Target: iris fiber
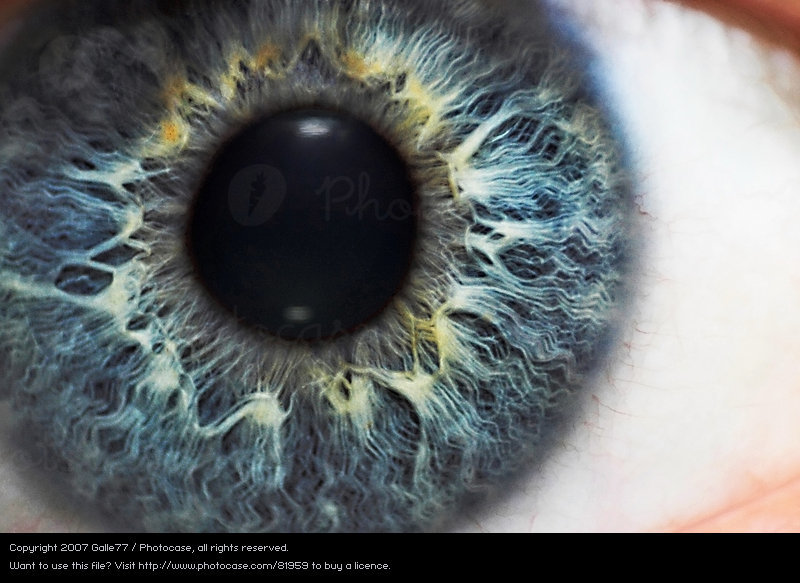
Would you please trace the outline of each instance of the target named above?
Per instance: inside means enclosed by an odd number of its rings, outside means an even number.
[[[58,455],[74,489],[133,528],[194,531],[395,531],[439,528],[467,496],[498,484],[540,452],[594,366],[619,315],[629,238],[629,206],[618,144],[581,78],[582,72],[535,2],[516,3],[513,15],[474,0],[431,3],[383,0],[198,2],[56,2],[32,20],[0,69],[0,341],[16,413],[40,446]],[[354,115],[388,140],[404,161],[417,196],[413,260],[400,291],[369,325],[320,343],[293,342],[240,324],[199,286],[185,241],[193,198],[221,145],[260,118],[306,107]]]

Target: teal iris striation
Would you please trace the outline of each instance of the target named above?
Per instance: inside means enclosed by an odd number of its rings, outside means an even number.
[[[405,531],[438,529],[473,495],[499,485],[532,460],[540,459],[603,355],[621,315],[631,243],[630,203],[619,145],[578,61],[535,2],[516,2],[514,15],[479,0],[440,2],[240,0],[194,2],[55,2],[35,12],[0,61],[0,357],[16,415],[36,446],[56,457],[74,491],[130,528],[160,531]],[[377,316],[342,334],[287,338],[246,325],[217,303],[200,281],[186,243],[191,211],[205,174],[223,144],[261,118],[303,108],[353,115],[383,138],[401,157],[415,192],[413,250],[402,285]],[[337,184],[336,201],[356,213],[364,209],[357,172]],[[231,196],[229,210],[246,222],[267,203]],[[281,184],[269,164],[257,165],[250,184]],[[300,320],[307,311],[303,298],[286,297],[287,315]]]

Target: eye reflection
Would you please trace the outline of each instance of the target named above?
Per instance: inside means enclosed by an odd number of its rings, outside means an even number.
[[[153,530],[387,531],[439,528],[463,499],[502,482],[552,439],[574,393],[603,356],[620,307],[630,237],[627,193],[618,148],[581,75],[532,2],[528,7],[535,31],[512,31],[503,18],[470,2],[436,7],[415,3],[298,3],[274,1],[227,5],[201,2],[170,16],[143,9],[133,22],[99,7],[81,13],[79,27],[69,18],[50,19],[67,35],[82,31],[67,58],[105,57],[110,66],[91,70],[85,80],[92,92],[75,92],[40,70],[26,74],[26,61],[7,64],[9,95],[2,126],[9,145],[2,161],[2,343],[10,354],[8,370],[15,406],[39,445],[54,452],[77,490],[120,519]],[[391,142],[406,163],[417,197],[414,258],[404,287],[371,324],[322,342],[303,344],[247,329],[198,290],[182,239],[199,179],[230,134],[259,119],[302,108],[353,114]],[[290,320],[313,318],[324,304],[295,290],[280,293],[278,314]],[[192,237],[202,245],[214,230],[213,217],[239,209],[229,198]],[[264,183],[275,161],[253,159],[246,168],[260,166],[250,186]],[[260,198],[247,200],[246,222],[263,206]],[[42,48],[33,43],[22,55],[36,63]],[[319,135],[319,124],[304,124],[305,135]],[[308,218],[291,223],[302,237]],[[348,232],[364,230],[359,214]]]

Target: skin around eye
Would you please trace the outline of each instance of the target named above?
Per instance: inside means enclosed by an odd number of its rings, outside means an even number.
[[[701,9],[718,18],[733,25],[744,28],[763,40],[777,44],[788,48],[794,52],[800,54],[800,41],[797,34],[800,29],[800,2],[793,0],[681,0],[680,3],[689,7]]]
[[[199,1],[165,15],[148,2],[93,5],[95,10],[42,12],[37,35],[22,35],[6,62],[2,183],[2,343],[14,405],[27,439],[64,469],[75,490],[126,524],[154,530],[305,531],[389,531],[440,529],[460,505],[505,480],[552,441],[576,393],[602,358],[621,310],[632,233],[626,174],[615,138],[563,40],[550,32],[535,3],[525,5],[536,31],[512,28],[507,14],[485,11],[475,2],[435,8],[423,3],[296,3],[277,1],[232,4]],[[285,110],[342,109],[374,127],[404,157],[419,200],[415,253],[407,284],[378,318],[346,336],[301,344],[246,328],[216,305],[197,283],[183,243],[194,190],[220,144],[255,121]]]

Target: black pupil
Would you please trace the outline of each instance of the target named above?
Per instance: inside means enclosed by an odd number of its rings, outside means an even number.
[[[215,299],[242,321],[285,339],[318,340],[353,331],[381,312],[403,285],[410,265],[415,236],[415,193],[405,164],[393,147],[367,124],[347,114],[318,108],[283,112],[253,123],[223,146],[213,162],[198,193],[189,223],[188,244],[200,280]]]

